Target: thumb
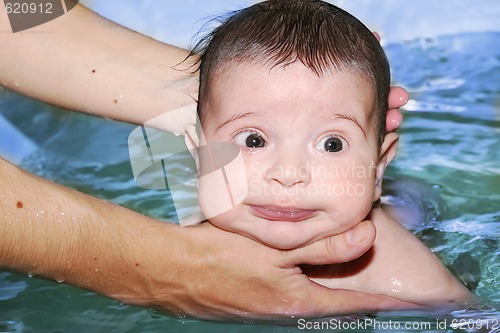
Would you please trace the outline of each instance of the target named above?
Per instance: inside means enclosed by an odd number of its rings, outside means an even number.
[[[301,264],[320,265],[332,264],[345,262],[353,260],[359,257],[367,251],[374,243],[376,232],[374,225],[370,220],[365,220],[346,232],[338,235],[330,236],[303,247],[292,250],[285,253],[291,267]]]

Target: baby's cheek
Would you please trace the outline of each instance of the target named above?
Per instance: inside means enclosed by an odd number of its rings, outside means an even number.
[[[238,213],[236,209],[232,209],[225,212],[209,219],[210,223],[217,227],[230,232],[241,233],[239,229],[239,223],[241,219],[238,219]]]
[[[357,173],[345,179],[344,186],[344,195],[338,199],[341,203],[340,209],[342,209],[346,218],[348,223],[355,223],[364,220],[372,208],[374,193],[374,183],[372,177],[369,172],[365,173],[361,168]]]
[[[233,205],[230,195],[228,193],[225,181],[221,175],[210,175],[202,177],[199,181],[198,192],[200,207],[205,218],[209,219],[232,209]]]
[[[207,219],[211,218],[229,211],[242,203],[245,199],[248,193],[248,188],[246,171],[242,157],[239,155],[227,164],[218,169],[207,174],[201,175],[198,181],[198,192],[200,208]]]

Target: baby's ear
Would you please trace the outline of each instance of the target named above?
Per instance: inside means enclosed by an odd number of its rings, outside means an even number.
[[[398,133],[389,133],[385,135],[379,155],[379,159],[376,170],[375,185],[374,197],[374,201],[376,201],[380,198],[382,190],[381,186],[382,184],[382,179],[387,166],[392,160],[395,157],[399,139]]]

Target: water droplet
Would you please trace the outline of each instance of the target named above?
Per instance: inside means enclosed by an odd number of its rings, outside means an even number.
[[[100,270],[97,268],[95,268],[94,271],[97,272]]]
[[[55,281],[59,283],[63,283],[65,281],[64,278],[56,278]]]
[[[27,276],[30,278],[31,278],[35,275],[31,272],[28,272]]]
[[[18,81],[14,82],[14,85],[17,87],[19,87],[19,83],[17,82]]]

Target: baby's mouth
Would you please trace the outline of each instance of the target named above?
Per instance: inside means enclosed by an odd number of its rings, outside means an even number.
[[[261,206],[249,205],[257,216],[269,220],[274,221],[297,222],[305,220],[314,216],[316,212],[315,210],[306,210],[293,207],[267,206]]]

